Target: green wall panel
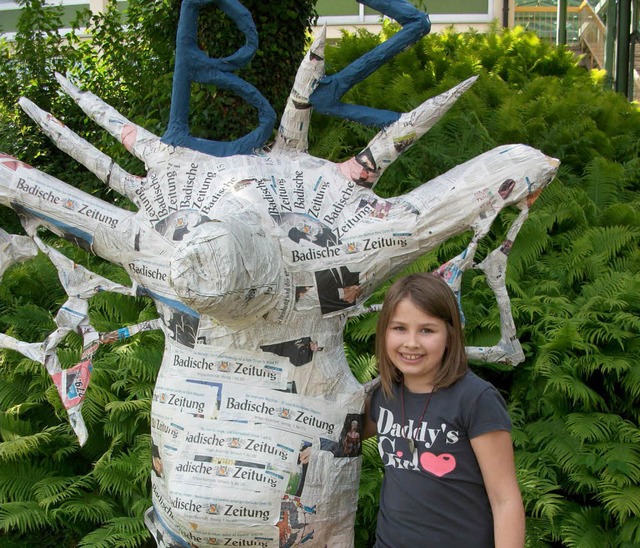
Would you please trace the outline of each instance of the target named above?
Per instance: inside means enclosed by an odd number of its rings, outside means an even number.
[[[429,0],[425,3],[427,12],[433,14],[487,14],[489,9],[489,0]],[[316,7],[320,16],[335,16],[358,15],[359,11],[359,4],[354,0],[318,0]],[[379,13],[365,5],[365,15],[371,15]]]
[[[317,0],[316,9],[320,16],[357,16],[359,13],[359,4],[352,0]]]
[[[490,0],[429,0],[425,3],[427,12],[431,14],[488,14]],[[358,16],[360,4],[355,0],[318,0],[316,7],[320,16]],[[19,14],[19,10],[0,11],[0,29],[4,32],[15,32]],[[73,19],[76,11],[84,6],[66,6],[63,19],[64,25],[68,26]],[[365,5],[365,15],[376,15],[379,13]],[[126,8],[127,2],[118,2],[118,7],[122,10]]]
[[[0,12],[0,27],[3,32],[16,32],[18,20],[20,14],[20,10],[4,10]],[[75,19],[77,11],[89,6],[88,2],[86,6],[78,5],[63,7],[63,12],[62,19],[63,27],[70,27],[71,22]]]

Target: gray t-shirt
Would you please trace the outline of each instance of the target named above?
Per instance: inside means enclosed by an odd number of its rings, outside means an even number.
[[[404,398],[404,426],[402,422],[401,385],[394,385],[394,398],[387,401],[380,387],[373,393],[371,403],[371,418],[377,425],[378,447],[385,469],[378,516],[376,548],[428,547],[449,548],[486,548],[494,546],[492,513],[478,463],[469,440],[487,432],[502,430],[511,431],[511,423],[504,400],[491,384],[469,371],[453,385],[435,392],[422,421],[418,424],[428,395],[412,393],[405,389]],[[411,453],[408,439],[409,429],[415,442],[415,452]]]

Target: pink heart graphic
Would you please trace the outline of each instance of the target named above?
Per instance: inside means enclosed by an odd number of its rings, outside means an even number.
[[[396,452],[396,455],[401,458],[403,455],[403,451],[400,450]]]
[[[455,469],[456,465],[455,458],[450,454],[444,454],[436,455],[432,453],[425,452],[420,455],[420,463],[423,469],[439,477],[441,477]]]

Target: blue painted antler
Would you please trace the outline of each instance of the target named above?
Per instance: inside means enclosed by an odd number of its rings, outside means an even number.
[[[183,0],[177,37],[176,57],[169,126],[161,141],[173,145],[182,146],[219,157],[251,153],[265,144],[271,136],[275,121],[275,112],[263,95],[253,86],[231,72],[244,66],[251,60],[257,49],[258,37],[256,28],[249,11],[236,0]],[[416,42],[430,31],[430,21],[428,15],[420,11],[406,0],[362,0],[364,4],[393,18],[403,26],[402,30],[337,73],[321,79],[308,101],[321,113],[353,120],[366,125],[382,127],[389,125],[400,118],[401,113],[339,102],[342,96],[394,56]],[[192,137],[189,126],[190,94],[192,82],[212,84],[233,92],[244,99],[258,110],[259,126],[244,137],[228,142],[216,141]],[[217,59],[209,58],[197,45],[197,23],[200,7],[214,3],[233,20],[246,38],[245,45],[228,57]]]
[[[338,100],[353,87],[374,72],[391,58],[416,42],[430,31],[431,25],[428,15],[405,0],[363,0],[362,3],[394,19],[403,26],[402,30],[337,73],[320,80],[317,87],[311,95],[309,100],[312,106],[322,113],[352,120],[367,125],[382,127],[387,126],[401,118],[400,113],[363,106],[342,103]]]
[[[167,131],[162,138],[163,142],[178,146],[182,146],[205,153],[221,157],[237,154],[249,154],[256,148],[263,146],[271,136],[276,120],[275,112],[264,96],[253,86],[231,72],[249,63],[258,48],[258,34],[250,12],[236,0],[183,0],[177,37],[175,70],[174,74],[169,126]],[[193,137],[190,133],[189,125],[190,95],[192,82],[212,84],[233,92],[258,109],[259,126],[244,137],[228,142],[215,141]],[[210,58],[197,46],[197,22],[200,8],[210,4],[215,4],[234,21],[246,39],[245,45],[228,57],[217,59]]]

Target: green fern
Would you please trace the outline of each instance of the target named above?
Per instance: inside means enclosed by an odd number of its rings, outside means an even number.
[[[95,483],[91,477],[85,476],[63,476],[61,477],[47,477],[34,484],[32,488],[32,493],[36,501],[44,510],[49,510],[52,506],[56,506],[63,502],[77,497],[80,493],[93,489]]]
[[[561,528],[562,537],[564,545],[573,548],[585,548],[612,547],[617,546],[615,539],[615,535],[607,532],[606,524],[603,521],[603,517],[602,513],[599,509],[586,507],[587,508],[576,508],[568,513],[562,521]]]
[[[53,477],[57,472],[53,466],[46,467],[29,460],[24,461],[12,462],[3,462],[0,466],[0,503],[8,502],[18,500],[30,499],[32,495],[34,486],[40,481]]]
[[[0,504],[0,530],[14,530],[23,533],[35,530],[51,524],[52,518],[44,509],[35,502],[8,502]]]
[[[112,519],[105,525],[93,531],[81,539],[78,545],[79,547],[94,548],[111,548],[115,546],[126,548],[137,548],[150,539],[151,535],[142,522],[138,518],[123,517]]]
[[[65,501],[57,508],[52,511],[54,518],[58,519],[62,522],[79,521],[100,525],[110,520],[116,511],[116,504],[100,495],[89,493],[84,493],[81,495],[74,496],[72,500]]]

